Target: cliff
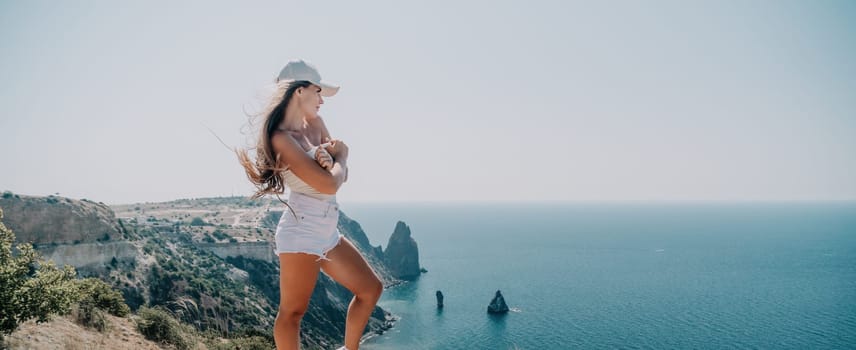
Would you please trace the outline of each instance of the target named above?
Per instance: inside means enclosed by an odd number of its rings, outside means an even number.
[[[17,241],[32,243],[45,258],[53,261],[59,265],[72,265],[83,273],[87,274],[103,270],[111,263],[133,263],[139,252],[137,248],[127,240],[124,227],[117,221],[113,211],[106,205],[86,200],[76,200],[55,196],[41,197],[14,195],[4,195],[0,200],[0,208],[4,209],[6,226],[15,232]]]
[[[404,223],[400,221],[396,224],[395,229],[389,240],[386,250],[384,251],[385,261],[387,266],[394,277],[406,280],[414,280],[421,274],[420,269],[417,244],[411,236],[410,228]]]
[[[380,246],[372,246],[359,223],[347,216],[344,212],[340,212],[338,228],[342,234],[349,238],[363,255],[387,287],[400,283],[397,277],[391,271],[386,263],[385,254]]]
[[[5,225],[15,232],[19,241],[32,243],[36,245],[45,244],[72,244],[110,241],[124,238],[122,228],[118,223],[112,210],[104,204],[85,200],[75,200],[58,196],[40,197],[13,195],[4,195],[0,200],[0,205],[6,214]]]
[[[224,259],[229,258],[235,258],[241,256],[249,259],[253,259],[265,261],[276,261],[277,257],[274,252],[274,246],[272,242],[262,241],[254,241],[252,242],[220,243],[197,243],[197,247],[210,251],[219,257]]]
[[[118,263],[133,263],[139,253],[138,248],[128,241],[116,241],[112,242],[102,242],[71,244],[45,244],[37,246],[37,250],[47,260],[51,260],[60,265],[70,265],[84,273],[89,273],[99,271],[105,269],[108,265]]]

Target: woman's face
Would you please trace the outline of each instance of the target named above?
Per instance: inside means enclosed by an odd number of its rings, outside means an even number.
[[[297,98],[299,102],[299,106],[306,119],[312,118],[316,118],[321,105],[324,103],[322,96],[320,95],[321,89],[319,86],[313,84],[307,87],[301,88],[298,91]]]

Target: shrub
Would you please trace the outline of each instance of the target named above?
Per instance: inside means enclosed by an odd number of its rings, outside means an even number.
[[[17,244],[17,254],[12,255],[12,246],[15,240],[15,234],[4,226],[0,221],[0,342],[5,334],[9,334],[17,328],[19,324],[33,318],[38,322],[44,322],[50,319],[51,314],[66,314],[71,311],[72,304],[80,299],[75,283],[76,272],[73,267],[69,266],[58,268],[51,262],[46,262],[38,255],[30,244]],[[4,216],[0,209],[0,219]]]
[[[129,315],[130,309],[124,300],[122,293],[114,289],[109,285],[103,281],[97,278],[87,278],[77,281],[81,299],[81,305],[88,302],[92,303],[96,307],[108,312],[114,316],[125,317]]]
[[[190,349],[192,345],[190,338],[185,332],[185,330],[174,317],[164,310],[159,308],[154,308],[142,307],[139,311],[140,320],[138,322],[137,326],[142,335],[150,340],[161,343],[173,345],[179,350]]]
[[[200,217],[194,217],[191,221],[190,226],[204,226],[208,224]]]
[[[208,348],[212,350],[269,350],[275,347],[275,344],[270,340],[260,336],[254,336],[250,337],[231,339],[226,343],[211,344]]]
[[[100,332],[102,332],[106,330],[108,326],[108,321],[101,310],[96,305],[92,299],[88,299],[80,302],[75,312],[76,316],[75,318],[78,323],[86,327],[93,328]]]
[[[123,288],[122,293],[127,304],[131,310],[137,310],[146,302],[140,290],[133,286],[127,286],[129,287]]]
[[[218,240],[222,240],[226,239],[230,237],[231,236],[227,234],[219,229],[217,229],[211,234]]]
[[[2,195],[2,198],[6,199],[11,198],[15,195],[12,192],[8,191],[4,191]]]

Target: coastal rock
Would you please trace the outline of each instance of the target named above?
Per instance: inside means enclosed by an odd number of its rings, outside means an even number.
[[[379,246],[372,246],[366,234],[359,223],[348,216],[342,211],[340,211],[338,228],[342,234],[350,240],[366,259],[382,281],[385,287],[396,285],[401,282],[387,269],[383,251]]]
[[[444,298],[443,294],[439,289],[437,292],[436,290],[437,307],[439,308],[443,308],[444,304],[443,303]]]
[[[389,240],[386,250],[384,252],[386,265],[394,277],[405,280],[415,280],[421,273],[420,269],[417,244],[411,236],[410,228],[403,222],[399,221],[396,225],[395,229]]]
[[[493,314],[497,314],[508,313],[509,309],[504,299],[504,298],[499,290],[497,290],[495,296],[491,301],[487,309],[487,312]]]

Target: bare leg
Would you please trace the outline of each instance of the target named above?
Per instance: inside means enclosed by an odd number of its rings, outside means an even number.
[[[280,304],[274,327],[274,338],[278,350],[299,350],[299,330],[301,320],[307,309],[312,292],[316,283],[320,266],[315,255],[300,253],[283,253],[279,255],[280,265]]]
[[[327,256],[331,261],[321,261],[321,268],[333,279],[351,291],[355,295],[349,306],[346,320],[345,343],[348,350],[358,350],[359,342],[369,318],[383,290],[383,285],[377,276],[356,248],[346,238],[342,238],[337,246],[328,252]]]

